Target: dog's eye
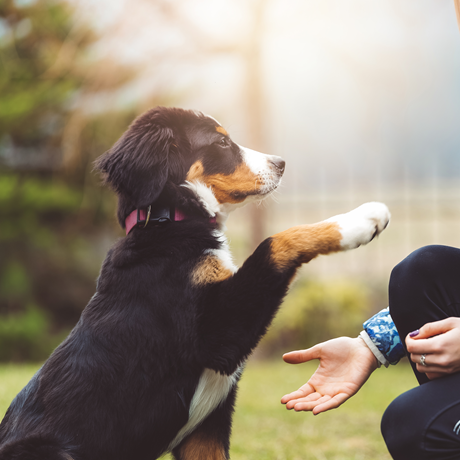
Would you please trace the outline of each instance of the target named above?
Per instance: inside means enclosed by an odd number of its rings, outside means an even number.
[[[218,141],[218,145],[224,147],[228,146],[229,144],[229,142],[227,138],[224,137],[219,140],[221,141]]]

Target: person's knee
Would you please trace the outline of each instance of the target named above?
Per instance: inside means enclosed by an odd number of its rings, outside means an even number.
[[[446,247],[438,245],[428,245],[414,251],[393,268],[390,279],[390,289],[397,289],[420,279],[430,279],[433,275],[437,273],[439,264],[438,259],[443,259],[444,257],[443,253]]]
[[[436,245],[430,245],[418,249],[413,252],[393,268],[390,278],[389,286],[390,308],[390,312],[393,318],[397,320],[400,315],[404,317],[412,312],[406,310],[417,306],[405,300],[409,295],[411,291],[419,290],[421,285],[426,286],[430,283],[434,283],[435,279],[439,274],[439,268],[440,262],[444,257],[443,253],[447,247]]]
[[[457,389],[460,383],[460,374],[452,374],[449,376],[431,381],[407,391],[398,397],[389,405],[382,418],[381,431],[390,454],[394,460],[413,460],[428,459],[433,460],[460,459],[460,441],[458,432],[460,402]]]
[[[419,416],[414,414],[414,409],[411,405],[410,399],[406,393],[397,398],[389,405],[382,418],[381,425],[381,431],[388,449],[394,460],[406,460],[422,458],[422,426],[419,426],[421,421]]]

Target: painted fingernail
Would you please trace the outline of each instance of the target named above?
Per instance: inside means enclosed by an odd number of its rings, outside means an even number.
[[[418,329],[414,331],[409,334],[410,337],[412,338],[418,335],[419,335],[420,331]]]

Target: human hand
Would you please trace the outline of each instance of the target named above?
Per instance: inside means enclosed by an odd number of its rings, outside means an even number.
[[[460,318],[455,317],[451,317],[446,319],[426,324],[420,329],[418,334],[410,338],[410,333],[406,338],[406,343],[407,349],[410,354],[410,358],[416,365],[418,371],[426,374],[429,379],[433,379],[445,376],[460,371]],[[425,362],[427,366],[422,366],[420,362],[420,358],[422,354],[426,355]]]
[[[312,411],[314,415],[338,407],[357,392],[366,381],[370,375],[377,367],[377,360],[372,352],[361,338],[341,337],[324,342],[306,350],[295,351],[282,355],[285,362],[292,364],[299,364],[318,358],[320,362],[316,371],[308,381],[298,390],[284,396],[281,401],[287,408],[297,411]]]

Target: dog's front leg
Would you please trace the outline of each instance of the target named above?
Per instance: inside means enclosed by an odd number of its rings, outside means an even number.
[[[339,215],[315,224],[296,226],[272,236],[270,240],[270,262],[281,272],[298,267],[302,264],[306,263],[319,255],[353,249],[368,243],[385,229],[389,222],[390,214],[386,206],[381,203],[372,202],[363,205],[345,214]]]
[[[387,226],[390,215],[386,206],[380,203],[367,203],[350,212],[316,224],[297,226],[272,236],[263,242],[236,273],[224,280],[210,285],[204,306],[205,310],[200,323],[200,337],[202,341],[202,357],[204,366],[229,375],[237,369],[239,364],[249,355],[265,332],[283,299],[298,267],[319,255],[355,248],[369,242]]]
[[[176,460],[225,460],[229,459],[230,438],[233,409],[236,397],[236,386],[234,386],[224,401],[191,433],[184,439],[178,447],[173,450],[173,455]]]
[[[176,460],[227,460],[228,457],[224,448],[217,438],[216,439],[209,435],[203,428],[200,427],[188,436],[181,446],[173,451],[174,456]]]

